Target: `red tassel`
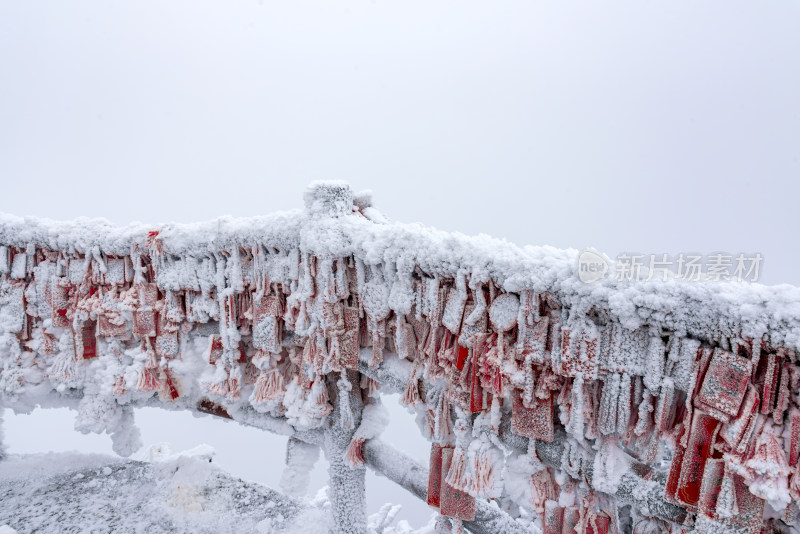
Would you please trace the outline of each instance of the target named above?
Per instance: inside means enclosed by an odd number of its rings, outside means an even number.
[[[162,378],[159,390],[159,395],[162,400],[169,401],[177,399],[180,395],[180,389],[182,389],[180,383],[169,369],[163,368],[162,371]]]
[[[137,388],[141,391],[149,392],[158,389],[158,363],[154,351],[150,347],[149,340],[145,339],[145,343],[146,347],[147,359],[139,375],[137,384]]]
[[[220,335],[214,334],[209,337],[209,347],[207,352],[206,359],[209,364],[215,364],[222,357],[224,350],[222,340]]]

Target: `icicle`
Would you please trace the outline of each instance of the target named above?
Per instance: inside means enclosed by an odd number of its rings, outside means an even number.
[[[434,316],[437,314],[437,305],[439,293],[439,289],[440,281],[437,275],[431,278],[423,278],[424,285],[422,307],[422,313],[430,319],[433,325],[438,326],[439,324],[439,318]]]
[[[620,390],[617,402],[617,406],[616,410],[617,414],[617,425],[616,430],[617,434],[622,435],[627,432],[630,418],[631,402],[631,376],[627,373],[623,373],[619,385]]]
[[[376,369],[383,361],[383,354],[384,342],[381,334],[385,329],[385,321],[380,321],[373,326],[375,327],[372,332],[372,356],[369,365],[370,369]]]
[[[784,415],[790,406],[791,404],[792,390],[790,386],[790,371],[793,367],[788,364],[784,364],[781,374],[776,404],[772,414],[774,422],[779,425],[783,425]]]
[[[395,317],[395,345],[397,349],[397,354],[400,359],[409,359],[409,348],[406,344],[406,338],[405,329],[407,325],[405,318],[402,314],[397,314]]]
[[[442,320],[442,324],[455,335],[459,334],[464,313],[464,308],[467,298],[466,276],[463,272],[456,275],[456,285],[454,289],[450,291],[443,313]]]
[[[572,435],[576,440],[583,441],[584,437],[584,418],[583,414],[584,406],[584,378],[582,374],[578,374],[573,380],[572,389],[572,393],[569,420],[565,428],[568,434]]]
[[[352,386],[347,376],[347,372],[340,372],[340,378],[337,382],[339,396],[338,400],[340,411],[340,427],[346,429],[352,429],[354,426],[354,418],[350,403],[350,397]]]
[[[610,375],[607,375],[603,386],[599,409],[598,428],[601,434],[606,435],[614,434],[618,429],[617,420],[617,407],[619,403],[620,381],[620,374],[614,373]]]
[[[523,393],[522,397],[526,406],[530,406],[533,402],[536,377],[532,362],[533,358],[533,354],[527,354],[525,358],[523,366],[524,378]]]
[[[641,436],[653,426],[651,424],[652,420],[651,414],[654,409],[652,399],[653,401],[653,396],[649,391],[645,390],[643,401],[639,406],[637,423],[634,432],[637,436]]]
[[[675,388],[688,393],[688,402],[691,402],[692,392],[694,388],[695,362],[701,345],[700,341],[690,338],[683,338],[680,344],[680,354],[679,359],[674,368],[672,377],[674,382]]]
[[[652,392],[657,393],[660,387],[664,366],[664,359],[666,348],[664,343],[661,337],[655,335],[650,338],[648,347],[643,378],[645,386]]]
[[[465,318],[465,323],[471,326],[477,325],[481,320],[485,318],[487,309],[487,304],[483,289],[483,285],[479,283],[474,284],[470,284],[474,291],[475,306],[471,313]]]

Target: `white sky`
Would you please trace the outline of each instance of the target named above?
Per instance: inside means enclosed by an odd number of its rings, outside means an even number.
[[[101,215],[115,222],[207,219],[223,214],[252,215],[301,206],[301,191],[310,180],[348,179],[356,189],[372,188],[378,208],[395,220],[415,221],[470,234],[484,232],[520,243],[580,248],[591,245],[607,253],[761,252],[764,282],[800,284],[796,235],[800,168],[800,3],[789,0],[766,2],[719,0],[523,2],[495,1],[312,2],[173,0],[169,2],[105,0],[70,1],[4,0],[0,10],[0,212],[58,218]],[[8,419],[11,446],[47,441],[29,430],[31,418]],[[154,441],[171,424],[147,414]],[[203,439],[203,423],[188,424]]]

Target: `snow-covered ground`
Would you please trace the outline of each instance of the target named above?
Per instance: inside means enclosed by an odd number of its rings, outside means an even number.
[[[202,446],[173,455],[166,443],[144,449],[131,461],[108,455],[74,453],[12,454],[0,464],[0,534],[15,532],[103,533],[110,532],[142,533],[325,534],[328,530],[327,509],[330,505],[325,487],[309,498],[294,499],[264,486],[234,477],[217,467],[213,460],[215,453],[210,446]],[[396,521],[399,508],[387,504],[370,517],[370,532],[389,534],[429,533],[429,528],[414,530],[404,521]]]
[[[286,533],[302,531],[309,534],[325,533],[322,511],[262,486],[232,477],[212,464],[213,448],[201,447],[183,454],[171,455],[167,447],[163,445],[152,449],[141,458],[149,461],[124,460],[112,456],[71,453],[55,453],[11,456],[0,464],[0,524],[5,523],[19,532],[169,532],[204,533],[243,532]]]

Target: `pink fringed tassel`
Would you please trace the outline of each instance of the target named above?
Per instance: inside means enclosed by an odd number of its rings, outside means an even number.
[[[466,475],[466,455],[464,451],[461,447],[456,447],[454,451],[450,467],[445,479],[448,484],[455,489],[462,491],[467,491],[470,489],[470,485]]]
[[[427,409],[425,420],[425,426],[423,430],[424,436],[429,439],[436,439],[436,415],[434,411],[430,409]]]
[[[257,380],[260,375],[259,369],[254,365],[249,362],[245,364],[243,375],[244,384],[247,385],[256,384]]]
[[[241,394],[241,380],[240,376],[230,376],[228,380],[228,399],[234,400],[240,398]]]
[[[158,389],[158,382],[155,369],[147,366],[145,366],[140,373],[137,384],[137,389],[144,392],[154,391],[154,390]]]
[[[230,392],[230,388],[231,382],[229,377],[225,379],[210,385],[208,388],[209,392],[215,395],[224,396],[228,395]]]
[[[362,375],[360,385],[361,389],[366,391],[369,397],[376,397],[379,391],[379,383],[375,380],[366,376],[367,375]]]
[[[284,378],[276,368],[271,370],[262,372],[259,376],[256,382],[255,391],[253,398],[253,402],[265,402],[281,398],[284,392]]]
[[[268,400],[268,384],[270,380],[270,376],[274,371],[264,371],[260,373],[256,381],[253,395],[251,399],[252,403],[265,402]]]
[[[416,366],[412,372],[412,373],[406,389],[400,401],[405,405],[411,407],[415,406],[421,402],[418,380],[417,376],[418,372]]]
[[[435,419],[435,434],[438,440],[444,441],[452,437],[452,424],[450,416],[450,404],[445,391],[440,396]]]
[[[321,379],[319,375],[314,381],[312,385],[312,393],[317,392],[316,397],[315,404],[320,407],[329,404],[329,396],[328,391]]]
[[[364,438],[354,437],[351,442],[346,452],[345,459],[351,466],[356,467],[364,464],[363,450]]]
[[[317,375],[313,382],[309,393],[314,405],[317,409],[316,416],[322,417],[328,414],[332,411],[332,407],[329,401],[329,397],[328,390],[322,375]]]
[[[482,453],[476,454],[475,465],[475,479],[473,489],[476,495],[485,495],[492,491],[494,480],[494,466],[488,454]]]
[[[137,385],[137,389],[147,392],[158,389],[158,362],[155,353],[149,345],[149,340],[147,340],[147,359],[139,375]]]

